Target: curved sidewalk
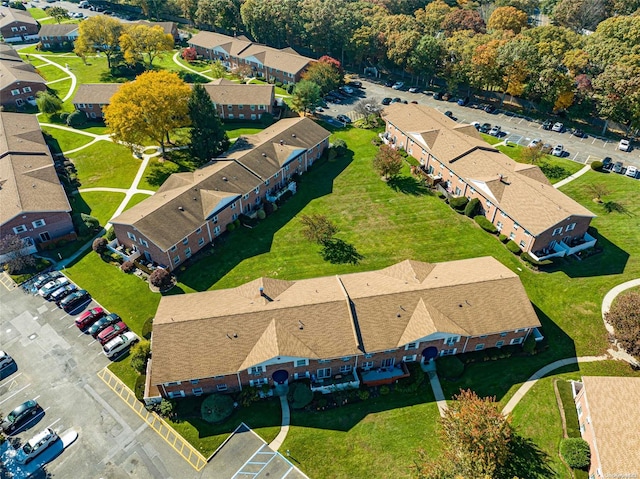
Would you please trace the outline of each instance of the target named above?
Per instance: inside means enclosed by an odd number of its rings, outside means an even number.
[[[556,189],[561,187],[567,184],[591,170],[591,166],[589,165],[585,165],[584,167],[577,172],[562,180],[558,182],[553,185]]]
[[[270,448],[277,452],[282,445],[289,431],[290,419],[290,411],[286,395],[282,395],[280,398],[282,413],[281,429],[276,437],[269,445]]]
[[[34,54],[30,54],[30,55],[46,63],[56,67],[60,69],[66,73],[71,79],[71,85],[68,92],[62,100],[64,102],[68,100],[74,94],[77,83],[77,79],[75,75],[71,71],[69,68],[60,65],[46,58],[42,55],[38,54]]]
[[[601,310],[603,321],[608,332],[612,334],[614,332],[613,328],[610,324],[606,322],[605,317],[611,306],[613,301],[619,294],[628,289],[635,287],[640,286],[640,277],[639,279],[631,280],[621,284],[611,289],[605,296],[602,302]]]

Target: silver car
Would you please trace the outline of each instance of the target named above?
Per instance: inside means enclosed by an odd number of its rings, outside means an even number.
[[[49,428],[46,429],[29,440],[19,449],[16,455],[16,461],[22,464],[27,464],[59,438],[56,432]]]

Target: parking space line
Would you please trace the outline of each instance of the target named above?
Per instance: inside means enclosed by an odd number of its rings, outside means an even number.
[[[30,383],[16,391],[8,397],[0,401],[0,404],[2,404],[13,397],[18,394],[25,389],[30,386]]]
[[[155,431],[184,459],[197,471],[203,470],[207,463],[207,459],[201,454],[179,434],[162,419],[156,413],[148,411],[143,404],[139,402],[132,391],[105,367],[97,373],[98,377],[113,391],[146,423]],[[173,434],[173,442],[168,438]],[[185,454],[185,447],[189,454]],[[167,429],[165,435],[163,429]]]
[[[48,426],[46,427],[50,428],[54,428],[52,427],[62,419],[60,418],[57,419],[52,423]]]

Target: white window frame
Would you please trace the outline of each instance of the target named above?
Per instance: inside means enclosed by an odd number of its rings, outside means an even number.
[[[366,371],[372,369],[374,366],[374,361],[366,361],[362,363],[362,369]]]
[[[14,227],[13,230],[15,234],[19,234],[27,231],[27,227],[24,225],[21,225]]]
[[[321,368],[317,369],[317,378],[320,379],[326,379],[331,377],[332,376],[331,372],[332,372],[331,368]]]
[[[136,241],[136,236],[132,233],[129,231],[127,233],[127,237],[133,241]]]
[[[195,396],[199,396],[203,394],[203,388],[201,387],[197,387],[199,388],[192,388],[192,394]]]
[[[502,340],[498,340],[496,343],[495,347],[497,348],[501,348],[504,344],[504,341]]]
[[[413,355],[409,355],[403,356],[402,361],[406,363],[407,362],[415,362],[417,357],[417,355],[415,354]]]
[[[26,93],[30,92],[32,91],[31,87],[27,86],[23,88],[23,92]]]
[[[187,245],[189,243],[189,239],[190,238],[186,237],[182,240],[182,244],[185,245]]]
[[[175,245],[173,245],[170,249],[169,251],[171,252],[175,252],[177,250],[177,246]]]
[[[340,373],[342,374],[346,374],[351,373],[351,372],[353,368],[351,364],[347,364],[345,365],[341,365],[340,368]]]
[[[147,241],[141,238],[139,238],[139,243],[143,246],[147,247],[149,246]]]
[[[553,230],[552,236],[555,236],[559,234],[562,234],[563,228],[564,227],[558,227]]]
[[[417,349],[419,343],[417,342],[412,342],[407,344],[404,349],[406,350]]]
[[[180,256],[178,255],[173,258],[174,265],[175,264],[181,263],[180,262]]]
[[[264,366],[256,366],[249,368],[249,375],[254,375],[252,376],[261,375],[266,372],[266,367]]]
[[[511,345],[522,344],[524,340],[524,338],[522,337],[516,337],[518,338],[513,338],[510,342]]]
[[[216,387],[217,391],[222,392],[227,391],[228,389],[228,385],[226,384],[218,384]]]
[[[200,239],[199,237],[198,244],[199,246],[203,246],[205,242],[205,240],[202,236]]]
[[[294,361],[294,367],[305,367],[309,365],[309,360],[307,359],[299,359]]]
[[[575,229],[576,225],[575,221],[574,223],[570,224],[565,227],[565,232],[573,231]]]
[[[475,346],[474,350],[477,351],[483,350],[485,347],[484,343],[479,343]]]

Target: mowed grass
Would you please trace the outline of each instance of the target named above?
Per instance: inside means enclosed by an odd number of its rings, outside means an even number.
[[[42,126],[41,129],[53,138],[48,142],[54,154],[55,153],[60,153],[78,148],[93,141],[93,137],[76,133],[58,128],[45,126]]]
[[[28,8],[27,10],[31,15],[34,19],[39,20],[43,18],[49,17],[49,15],[43,9],[39,8]]]
[[[259,121],[255,122],[242,122],[226,121],[223,126],[226,131],[229,138],[233,139],[243,135],[249,135],[257,133],[263,130],[264,127]]]
[[[130,187],[140,165],[140,160],[135,159],[126,147],[107,141],[100,141],[69,156],[76,166],[81,185],[80,188],[101,187],[126,188]]]
[[[138,186],[139,189],[145,189],[155,191],[162,185],[171,174],[181,172],[190,171],[190,169],[184,166],[167,159],[163,160],[156,156],[149,161],[142,178]]]
[[[124,210],[126,211],[128,209],[132,207],[146,199],[150,197],[149,195],[141,193],[136,193],[131,197]]]
[[[55,66],[50,64],[45,63],[44,65],[37,67],[38,73],[48,82],[54,81],[63,78],[68,78],[69,76],[66,72]]]
[[[109,192],[82,192],[71,196],[72,206],[75,212],[81,212],[96,217],[103,226],[106,224],[122,201],[125,197],[125,193]]]
[[[557,371],[552,375],[539,380],[515,408],[512,415],[513,419],[513,424],[521,435],[532,440],[547,456],[549,466],[552,472],[548,474],[549,479],[571,479],[571,473],[561,461],[558,454],[560,443],[563,437],[561,419],[553,387],[554,379],[569,380],[579,380],[583,376],[619,376],[640,377],[640,372],[633,372],[628,364],[620,361],[603,361],[569,366]]]

